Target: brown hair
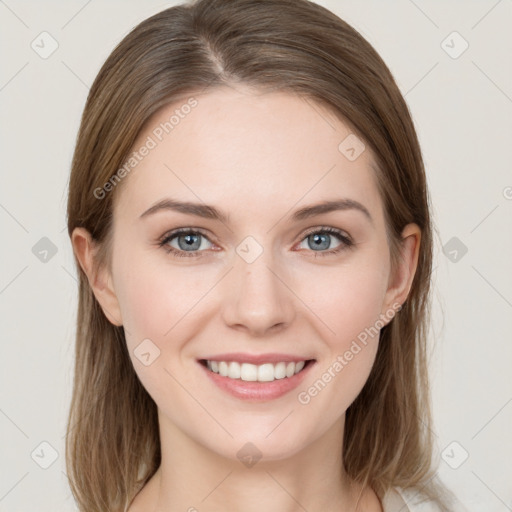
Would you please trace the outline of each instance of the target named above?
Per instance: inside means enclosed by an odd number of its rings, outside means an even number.
[[[372,47],[355,29],[326,9],[307,0],[201,0],[162,11],[139,24],[119,44],[105,62],[91,88],[83,114],[71,169],[68,204],[68,235],[77,227],[87,228],[99,249],[96,264],[110,264],[113,201],[120,187],[98,200],[96,192],[116,173],[131,152],[134,141],[150,117],[164,105],[208,87],[241,83],[263,90],[284,90],[324,105],[347,124],[375,153],[377,182],[384,204],[393,268],[396,264],[402,228],[409,223],[417,223],[422,232],[418,265],[410,293],[400,313],[382,329],[376,362],[362,391],[347,411],[343,446],[345,470],[352,478],[370,485],[381,498],[391,486],[414,489],[437,501],[443,510],[448,510],[442,496],[450,494],[437,479],[432,463],[432,440],[426,342],[429,322],[432,255],[432,229],[424,167],[418,140],[408,108],[387,66]],[[70,486],[81,511],[124,511],[134,496],[157,470],[161,458],[156,406],[137,378],[127,351],[123,328],[110,324],[96,300],[84,272],[76,260],[80,280],[77,324],[74,386],[67,429],[66,458]]]

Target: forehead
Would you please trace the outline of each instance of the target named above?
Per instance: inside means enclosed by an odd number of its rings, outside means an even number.
[[[376,186],[371,149],[354,136],[350,127],[326,108],[310,99],[302,98],[289,92],[275,91],[263,93],[243,86],[218,88],[203,94],[191,95],[160,109],[146,124],[133,147],[134,152],[144,153],[125,180],[116,208],[122,210],[124,215],[139,215],[153,203],[170,195],[175,198],[217,205],[226,212],[236,211],[237,215],[262,214],[265,209],[288,209],[295,205],[326,199],[348,197],[365,203],[368,208],[379,209],[381,204]],[[150,150],[140,151],[146,145]]]

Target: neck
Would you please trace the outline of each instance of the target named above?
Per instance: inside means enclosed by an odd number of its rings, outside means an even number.
[[[363,510],[359,507],[371,502],[375,505],[375,495],[368,501],[368,491],[361,493],[361,486],[352,482],[343,468],[342,447],[344,416],[325,433],[298,452],[285,459],[269,460],[264,456],[256,462],[223,457],[211,449],[198,443],[165,419],[159,410],[159,417],[162,459],[159,469],[134,501],[130,512],[139,510],[138,505],[145,504],[141,509],[162,512],[172,510],[181,510],[189,512],[240,510],[247,512],[295,512],[299,510],[331,512]],[[369,507],[364,510],[381,510]]]

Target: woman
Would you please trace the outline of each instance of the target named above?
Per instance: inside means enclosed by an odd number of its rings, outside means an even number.
[[[374,49],[352,28],[329,11],[307,0],[202,0],[164,10],[138,25],[109,56],[90,90],[78,137],[69,185],[68,227],[80,275],[75,377],[67,440],[68,477],[81,511],[252,510],[362,511],[451,510],[450,494],[437,479],[433,465],[426,356],[432,241],[427,188],[420,148],[408,109],[389,71]]]

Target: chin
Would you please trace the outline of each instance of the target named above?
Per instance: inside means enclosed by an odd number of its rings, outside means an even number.
[[[308,434],[303,428],[298,432],[295,426],[300,426],[291,421],[292,415],[283,422],[283,416],[273,423],[272,428],[268,428],[269,422],[257,423],[252,426],[230,431],[234,438],[225,439],[221,445],[212,446],[211,449],[226,458],[234,460],[239,459],[243,464],[246,459],[262,462],[279,461],[289,459],[302,451],[318,437],[312,432]]]

